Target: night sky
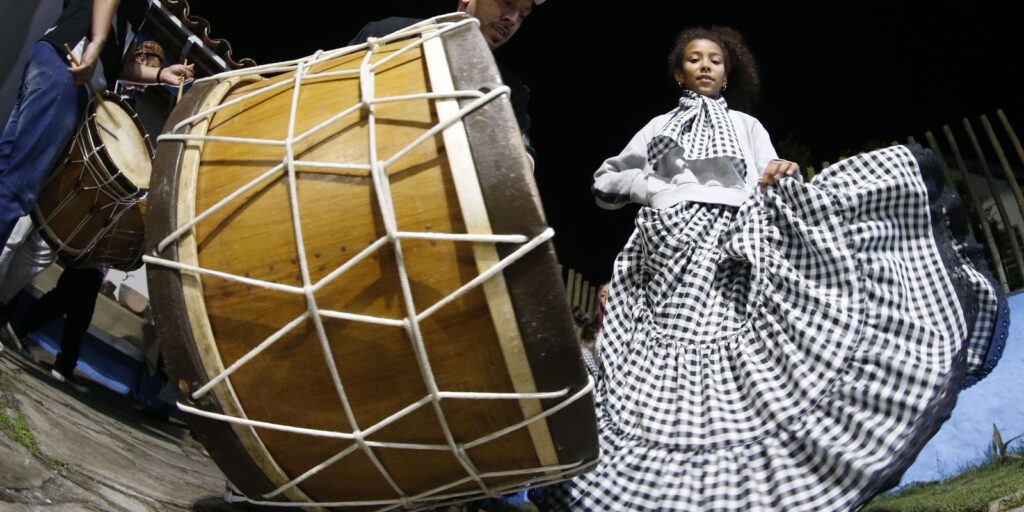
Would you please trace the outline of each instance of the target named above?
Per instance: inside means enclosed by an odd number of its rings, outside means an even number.
[[[497,59],[520,74],[531,89],[532,139],[539,155],[536,176],[550,224],[556,229],[556,248],[562,264],[581,270],[592,282],[608,278],[612,259],[630,234],[635,208],[609,212],[596,208],[589,193],[592,174],[604,159],[617,153],[650,118],[673,108],[677,97],[675,84],[668,77],[666,58],[677,31],[690,25],[723,24],[743,32],[760,65],[763,86],[760,107],[752,113],[765,125],[777,145],[787,137],[808,149],[816,165],[875,143],[901,140],[933,130],[1003,108],[1019,132],[1024,132],[1024,101],[1022,97],[1024,42],[1024,2],[891,2],[872,4],[847,2],[633,2],[550,0],[537,8],[510,43],[496,52]],[[211,36],[230,40],[236,58],[249,57],[262,64],[344,46],[365,22],[390,16],[425,17],[453,10],[456,0],[377,0],[370,2],[295,0],[264,8],[262,3],[190,0],[192,14],[211,21]]]

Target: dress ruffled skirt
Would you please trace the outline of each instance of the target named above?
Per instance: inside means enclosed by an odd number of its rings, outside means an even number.
[[[543,491],[540,503],[547,510],[631,511],[844,510],[856,508],[895,483],[950,413],[959,390],[985,375],[997,362],[1008,330],[1005,298],[990,276],[977,245],[965,237],[953,211],[959,203],[951,192],[942,192],[942,177],[932,154],[916,146],[895,146],[850,158],[829,167],[808,184],[787,178],[737,207],[692,202],[661,210],[643,208],[636,218],[636,230],[616,260],[594,378],[602,457],[593,471]]]

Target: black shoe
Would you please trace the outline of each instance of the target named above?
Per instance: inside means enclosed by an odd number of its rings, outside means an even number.
[[[50,371],[52,377],[58,381],[68,385],[80,393],[88,393],[89,389],[71,373],[64,374],[55,368]]]
[[[0,326],[0,338],[6,343],[16,348],[17,352],[30,362],[34,364],[38,364],[38,361],[28,345],[14,330],[9,323],[5,322],[1,328]]]
[[[9,323],[4,322],[0,328],[0,345],[6,345],[17,349],[21,345],[18,340],[18,337],[14,333]]]

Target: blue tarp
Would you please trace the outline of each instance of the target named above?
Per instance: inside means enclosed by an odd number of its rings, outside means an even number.
[[[918,482],[931,482],[954,476],[967,467],[987,460],[988,450],[992,440],[993,424],[997,425],[1005,439],[1024,433],[1024,293],[1009,298],[1010,316],[1010,330],[1003,356],[994,370],[984,380],[960,393],[956,406],[950,418],[924,448],[914,463],[904,475],[900,485]]]

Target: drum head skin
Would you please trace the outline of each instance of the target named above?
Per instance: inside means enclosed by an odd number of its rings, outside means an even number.
[[[116,106],[111,106],[109,99],[104,105],[96,109],[96,119],[97,131],[103,146],[115,167],[139,189],[148,189],[152,170],[152,155],[148,140],[140,138],[138,126],[134,118],[134,112],[130,113]]]

